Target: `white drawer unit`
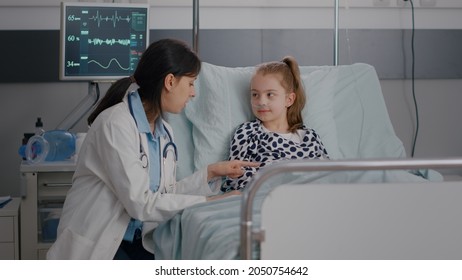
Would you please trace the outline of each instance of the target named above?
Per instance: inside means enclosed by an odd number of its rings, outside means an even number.
[[[46,259],[46,253],[53,243],[56,237],[56,228],[58,224],[62,206],[64,202],[66,195],[72,184],[72,177],[75,170],[75,164],[72,162],[53,162],[34,165],[21,164],[22,188],[21,217],[21,259]]]
[[[2,208],[0,208],[0,260],[10,260],[19,259],[19,216],[20,198],[14,198],[9,202]]]

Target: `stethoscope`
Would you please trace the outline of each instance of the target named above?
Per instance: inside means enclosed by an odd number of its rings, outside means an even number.
[[[169,152],[173,153],[174,159],[174,176],[176,176],[176,163],[178,159],[177,147],[176,145],[172,140],[171,134],[168,130],[164,124],[164,129],[166,132],[169,140],[165,145],[162,152],[163,161],[164,167],[166,164],[166,160]],[[139,149],[140,153],[140,159],[143,168],[147,168],[149,166],[148,157],[141,140],[141,133],[139,133],[140,145]],[[128,104],[130,113],[132,116],[134,120],[136,125],[138,124],[134,115],[131,98],[130,94],[127,98],[128,100]]]

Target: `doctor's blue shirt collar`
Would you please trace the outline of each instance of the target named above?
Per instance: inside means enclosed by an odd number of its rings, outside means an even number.
[[[137,91],[131,92],[128,97],[131,99],[133,114],[137,124],[139,133],[143,133],[152,134],[149,123],[146,116],[140,97]],[[167,134],[165,130],[164,126],[162,122],[162,118],[158,118],[156,121],[155,126],[153,137],[155,140],[159,137],[166,137]]]

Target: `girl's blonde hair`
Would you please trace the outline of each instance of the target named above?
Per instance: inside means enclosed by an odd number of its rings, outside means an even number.
[[[295,92],[295,98],[294,102],[287,110],[287,118],[290,132],[294,132],[303,125],[302,112],[306,102],[306,98],[303,86],[301,80],[299,67],[297,61],[291,56],[286,56],[280,61],[269,62],[261,64],[257,66],[255,74],[260,74],[264,75],[269,74],[280,74],[282,78],[281,84],[288,93]]]

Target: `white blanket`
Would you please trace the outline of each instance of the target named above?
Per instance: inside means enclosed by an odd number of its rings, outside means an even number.
[[[154,232],[155,254],[155,259],[211,259],[215,260],[230,259],[239,259],[241,196],[235,196],[227,199],[199,204],[186,209],[171,220],[160,225]],[[264,184],[257,196],[254,211],[255,225],[259,225],[261,204],[266,193],[276,186],[284,187],[281,183],[285,182],[292,184],[301,184],[318,183],[322,184],[341,183],[380,183],[387,182],[391,183],[406,182],[426,182],[426,179],[401,170],[391,171],[350,171],[330,173],[316,172],[303,174],[297,173],[291,173],[277,176],[268,183]],[[258,250],[254,250],[254,255],[258,259]],[[294,207],[292,204],[280,207]]]

